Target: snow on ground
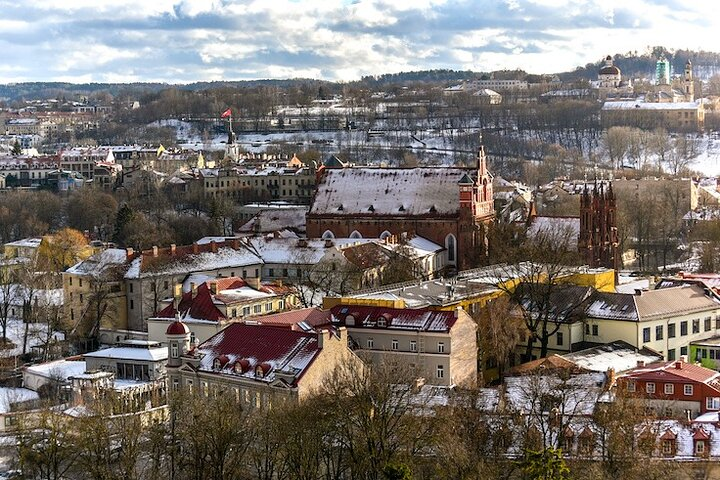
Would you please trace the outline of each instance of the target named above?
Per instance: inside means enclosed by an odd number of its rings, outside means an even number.
[[[9,318],[7,324],[7,337],[15,346],[5,349],[0,349],[0,358],[8,358],[30,352],[32,347],[44,344],[47,339],[47,326],[42,324],[31,324],[27,325],[28,329],[28,339],[25,352],[23,352],[23,338],[25,334],[25,329],[26,325],[21,319],[15,318]],[[59,340],[64,338],[62,333],[56,331],[53,337]]]

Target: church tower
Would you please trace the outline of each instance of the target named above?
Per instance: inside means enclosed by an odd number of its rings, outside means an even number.
[[[619,266],[618,239],[616,211],[616,199],[610,182],[606,189],[603,182],[595,183],[591,193],[586,183],[580,199],[580,231],[578,241],[578,250],[585,264],[591,267],[603,267],[617,270]]]
[[[689,102],[693,102],[695,100],[694,93],[694,84],[692,68],[692,62],[688,59],[685,65],[683,80],[683,92],[685,96],[685,101]]]

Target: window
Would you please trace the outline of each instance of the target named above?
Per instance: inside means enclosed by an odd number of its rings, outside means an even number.
[[[149,375],[149,368],[147,365],[117,362],[116,367],[116,378],[121,379],[133,380],[148,381],[150,380]]]
[[[696,319],[692,320],[692,333],[695,334],[699,333],[700,331],[700,321],[699,319]]]
[[[662,453],[665,455],[670,455],[674,454],[674,441],[669,439],[666,439],[662,441]]]
[[[130,301],[130,308],[131,310],[134,309],[134,301],[132,298]]]
[[[594,336],[598,336],[599,334],[599,326],[597,325],[592,325],[592,335]]]
[[[173,342],[171,345],[171,357],[174,358],[178,358],[179,356],[179,349],[177,343]]]
[[[668,324],[667,332],[668,336],[668,338],[675,338],[676,334],[675,328],[676,330],[676,324],[674,323],[670,323],[672,324]]]
[[[253,313],[258,314],[260,314],[262,310],[262,306],[258,304],[253,306]]]
[[[720,410],[720,397],[707,397],[706,400],[706,409],[711,410]]]
[[[663,325],[660,325],[656,326],[656,330],[655,337],[656,335],[656,340],[662,340],[663,338],[664,329]]]
[[[445,352],[444,343],[445,342],[438,342],[437,349],[438,353],[443,353]]]
[[[688,322],[686,321],[682,321],[680,324],[680,328],[681,332],[680,335],[682,336],[686,336],[688,333]]]
[[[79,281],[79,287],[82,287],[83,285],[82,278],[80,278]]]
[[[285,306],[284,301],[282,298],[280,301],[279,299],[278,306],[279,310],[283,310]]]
[[[166,279],[164,282],[164,290],[168,290],[169,286],[169,283]]]
[[[272,277],[274,276],[274,268],[269,268],[269,276]]]
[[[193,391],[193,380],[191,379],[187,379],[186,381],[186,385],[188,389],[188,390],[191,394]]]
[[[245,278],[247,277],[247,270],[243,270],[242,273],[242,277]]]
[[[209,387],[207,382],[203,381],[202,383],[201,381],[202,393],[205,397],[207,397],[209,396]]]
[[[655,393],[655,383],[651,382],[647,382],[649,383],[646,383],[646,393],[653,394]]]
[[[437,368],[436,373],[436,377],[439,378],[444,378],[444,366],[442,365],[438,365]]]
[[[132,293],[133,293],[133,283],[130,283],[129,286],[129,292]]]
[[[273,303],[269,302],[265,304],[265,311],[268,312],[272,311],[272,304]]]
[[[636,391],[636,384],[634,380],[631,380],[627,382],[627,388],[626,386],[627,391],[632,393]]]
[[[370,349],[374,348],[374,339],[372,338],[368,338],[367,341],[367,348]]]
[[[703,455],[705,452],[705,441],[703,440],[697,440],[695,444],[695,453],[698,455]]]
[[[688,347],[686,346],[682,347],[681,347],[680,351],[680,355],[683,356],[687,356],[688,352]]]
[[[73,278],[71,277],[69,277],[69,284],[71,287],[73,283],[72,282]]]
[[[712,318],[709,316],[704,319],[704,331],[709,331],[711,330]]]
[[[693,394],[693,385],[691,384],[685,384],[684,387],[684,395],[688,396],[692,396]]]
[[[563,332],[559,332],[559,330],[556,335],[556,343],[558,346],[562,346],[564,341]]]
[[[664,386],[664,392],[666,395],[670,395],[674,394],[674,384],[670,383],[665,383]]]
[[[179,389],[179,379],[173,379],[173,391],[178,391]]]
[[[416,352],[417,350],[417,343],[415,340],[411,340],[410,343],[410,351],[412,352]]]
[[[650,329],[649,327],[645,327],[643,330],[643,342],[648,343],[646,342],[650,342]]]
[[[676,359],[676,350],[674,349],[670,349],[668,351],[667,358],[670,362],[671,361]]]
[[[589,324],[585,324],[585,333],[586,335],[590,335],[590,326]]]
[[[397,339],[392,339],[391,346],[392,350],[398,350],[399,343]]]
[[[716,315],[715,318],[715,329],[720,329],[720,315]]]

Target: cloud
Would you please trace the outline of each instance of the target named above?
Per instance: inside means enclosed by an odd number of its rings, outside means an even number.
[[[19,80],[138,81],[190,82],[204,80],[304,77],[352,80],[364,75],[428,68],[447,68],[485,70],[519,67],[536,74],[569,70],[612,53],[643,49],[650,45],[663,45],[670,48],[712,48],[719,24],[712,2],[683,2],[676,0],[345,0],[336,3],[323,0],[79,0],[19,2],[12,0],[0,0],[0,46],[5,66],[0,68],[0,83]]]

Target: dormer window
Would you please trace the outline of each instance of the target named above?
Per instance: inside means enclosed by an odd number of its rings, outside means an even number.
[[[264,377],[264,373],[262,368],[261,366],[257,366],[255,370],[255,373],[256,377]]]
[[[386,319],[383,317],[379,317],[377,321],[377,326],[380,327],[386,327]]]
[[[219,358],[216,358],[213,362],[213,368],[214,370],[218,370],[221,369],[221,362]]]
[[[705,456],[706,452],[706,441],[704,440],[697,440],[695,443],[695,455],[698,456]]]
[[[373,205],[370,205],[368,209],[368,211],[373,212],[375,211],[375,209]]]

